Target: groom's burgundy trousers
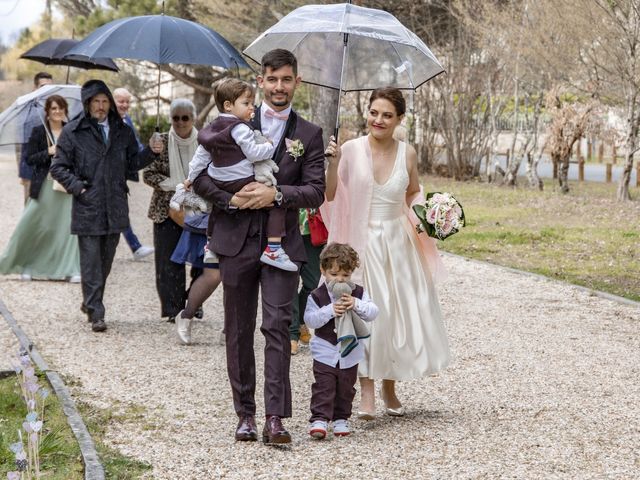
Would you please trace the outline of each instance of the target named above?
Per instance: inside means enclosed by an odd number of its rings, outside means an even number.
[[[262,244],[260,231],[250,231],[244,246],[235,257],[220,256],[220,269],[224,290],[225,319],[224,323],[228,374],[232,389],[235,412],[239,415],[256,415],[255,397],[256,377],[254,339],[259,289],[261,294],[263,312],[261,330],[265,338],[264,363],[264,392],[265,414],[290,418],[292,409],[291,392],[289,375],[290,355],[289,325],[292,317],[292,302],[298,283],[298,272],[288,272],[260,263],[259,258],[266,245]]]

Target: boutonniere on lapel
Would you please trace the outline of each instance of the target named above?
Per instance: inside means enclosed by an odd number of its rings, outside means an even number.
[[[304,147],[300,139],[290,140],[292,139],[285,138],[285,144],[287,148],[287,151],[296,162],[298,158],[304,154]]]

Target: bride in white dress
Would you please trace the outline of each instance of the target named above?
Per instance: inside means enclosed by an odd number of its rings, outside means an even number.
[[[405,110],[404,98],[398,89],[388,87],[374,90],[370,99],[367,123],[370,134],[347,142],[339,150],[333,140],[325,151],[330,160],[326,174],[326,195],[325,218],[329,232],[329,242],[349,243],[360,255],[362,267],[353,274],[354,281],[363,285],[381,311],[371,326],[371,336],[366,345],[366,355],[359,367],[361,389],[360,418],[372,420],[375,416],[375,380],[382,380],[381,394],[387,415],[402,416],[405,410],[395,392],[395,381],[417,378],[440,371],[449,363],[449,349],[433,279],[444,271],[432,239],[416,235],[409,208],[412,203],[423,199],[417,169],[417,154],[412,146],[394,140],[393,133],[402,120]]]

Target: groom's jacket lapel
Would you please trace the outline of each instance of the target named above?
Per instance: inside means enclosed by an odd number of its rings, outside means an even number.
[[[253,118],[251,119],[250,124],[253,128],[261,132],[261,106],[259,106],[255,108],[255,114]]]
[[[273,159],[278,165],[283,155],[283,153],[286,149],[286,144],[285,139],[293,139],[294,134],[297,126],[297,114],[291,109],[283,135],[274,153]]]

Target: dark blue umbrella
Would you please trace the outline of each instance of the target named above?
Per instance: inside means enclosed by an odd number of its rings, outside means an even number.
[[[90,34],[69,51],[67,55],[81,55],[90,59],[103,57],[114,58],[121,58],[150,61],[159,65],[168,63],[218,66],[225,68],[251,68],[236,49],[223,37],[212,29],[191,21],[162,14],[122,18],[103,25]],[[159,122],[160,68],[158,74],[157,126]]]
[[[207,65],[228,68],[250,68],[241,55],[226,39],[212,29],[191,21],[166,15],[151,15],[147,16],[129,17],[112,21],[95,30],[67,53],[74,55],[82,55],[91,59],[100,57],[133,59],[150,61],[159,64],[166,64],[170,63]]]

